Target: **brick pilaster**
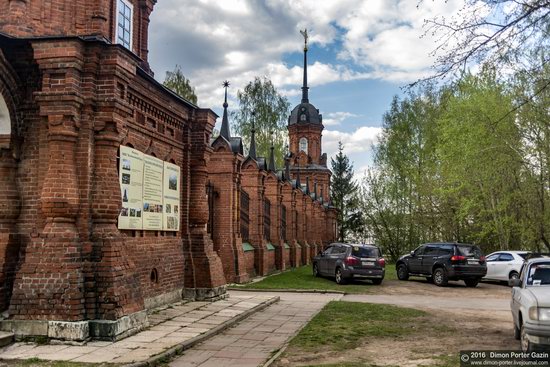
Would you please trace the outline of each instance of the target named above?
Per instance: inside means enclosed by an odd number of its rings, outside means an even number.
[[[271,223],[270,230],[270,242],[275,248],[275,267],[279,270],[285,270],[284,251],[285,250],[281,234],[281,205],[282,201],[281,188],[281,183],[274,172],[269,172],[265,181],[265,196],[270,202],[270,219]]]
[[[85,319],[82,265],[82,246],[75,223],[75,219],[79,205],[79,192],[75,164],[76,122],[71,115],[51,115],[46,116],[48,124],[48,170],[44,180],[41,195],[41,210],[47,222],[39,237],[34,237],[26,248],[24,261],[16,277],[10,308],[10,315],[15,319],[31,319],[76,321]]]
[[[244,157],[232,152],[231,148],[225,140],[220,138],[214,145],[215,152],[211,156],[209,162],[209,180],[214,187],[216,193],[214,202],[213,233],[214,248],[222,260],[225,277],[228,282],[242,283],[250,280],[246,270],[240,227],[239,215],[240,211],[240,165]]]
[[[186,268],[192,267],[193,272],[186,272],[185,286],[189,291],[201,289],[205,291],[215,289],[226,285],[222,263],[218,255],[214,250],[212,241],[206,229],[209,214],[208,207],[206,187],[208,176],[207,164],[210,158],[211,150],[208,143],[215,120],[215,115],[209,110],[198,110],[196,118],[191,124],[190,134],[191,152],[190,162],[191,166],[189,214],[189,239],[186,244],[187,249],[185,259]]]
[[[112,123],[100,127],[100,131],[95,134],[94,169],[95,175],[92,206],[93,231],[92,238],[94,245],[93,257],[95,270],[95,294],[97,318],[102,319],[113,320],[144,309],[143,299],[135,264],[127,250],[127,246],[116,225],[121,205],[120,187],[117,172],[117,152],[121,139]]]
[[[254,262],[256,275],[265,275],[270,272],[269,257],[269,253],[266,248],[267,242],[264,235],[263,211],[264,188],[263,183],[267,173],[258,169],[257,161],[249,158],[243,163],[242,174],[242,188],[249,196],[250,201],[249,216],[250,220],[249,225],[249,237],[250,243],[254,248]]]

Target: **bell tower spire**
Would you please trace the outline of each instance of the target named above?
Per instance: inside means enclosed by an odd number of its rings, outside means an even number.
[[[230,84],[227,80],[223,82],[223,86],[225,89],[225,97],[223,105],[223,111],[222,124],[220,134],[224,138],[229,141],[230,137],[230,132],[228,118],[227,109],[228,105],[227,100],[227,88],[228,88]]]
[[[301,103],[309,103],[308,92],[309,86],[308,88],[307,75],[307,58],[308,44],[308,40],[309,36],[307,32],[307,28],[302,31],[300,29],[300,32],[304,38],[304,61],[303,76],[302,97]]]

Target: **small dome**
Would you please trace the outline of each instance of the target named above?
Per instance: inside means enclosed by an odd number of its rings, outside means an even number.
[[[322,124],[322,116],[316,108],[311,104],[307,102],[303,102],[296,106],[292,111],[289,117],[288,125],[299,124]]]

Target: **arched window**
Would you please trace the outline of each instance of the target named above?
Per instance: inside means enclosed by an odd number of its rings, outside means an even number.
[[[11,123],[10,114],[6,103],[3,97],[0,94],[0,148],[9,148],[10,143],[11,127]]]
[[[299,150],[305,152],[307,155],[308,151],[308,142],[307,138],[303,137],[299,139]]]

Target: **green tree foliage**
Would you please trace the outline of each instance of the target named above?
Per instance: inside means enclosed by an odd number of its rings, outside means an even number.
[[[196,105],[198,101],[196,96],[194,87],[192,87],[189,80],[184,76],[180,66],[176,65],[175,69],[172,71],[167,71],[163,85],[170,89],[177,94],[183,98],[191,102]]]
[[[458,241],[478,244],[487,252],[500,249],[525,249],[550,251],[549,241],[550,231],[550,129],[550,93],[545,89],[533,98],[535,92],[550,74],[550,67],[546,66],[543,76],[520,73],[513,79],[500,80],[493,68],[485,68],[477,75],[465,74],[456,84],[435,89],[427,87],[416,94],[411,93],[403,100],[395,99],[384,117],[384,129],[375,157],[375,165],[368,173],[361,187],[362,209],[367,219],[367,226],[380,244],[393,259],[424,242],[435,241]],[[527,99],[531,101],[527,104],[521,104]]]
[[[351,240],[356,236],[361,234],[363,227],[363,217],[359,207],[358,186],[353,180],[354,173],[353,166],[350,162],[348,157],[343,152],[344,147],[340,141],[338,151],[335,157],[331,159],[332,176],[331,177],[331,199],[333,204],[338,210],[337,218],[339,237],[340,241]]]
[[[266,77],[256,77],[253,81],[249,82],[245,87],[243,91],[238,91],[237,96],[239,103],[239,109],[231,112],[234,132],[243,137],[243,144],[248,148],[250,143],[252,112],[255,112],[255,123],[257,152],[258,156],[268,157],[270,153],[270,147],[273,140],[274,146],[274,151],[277,167],[282,167],[284,163],[283,158],[285,151],[285,144],[287,140],[287,128],[286,128],[290,105],[286,97],[280,95],[270,80]]]

